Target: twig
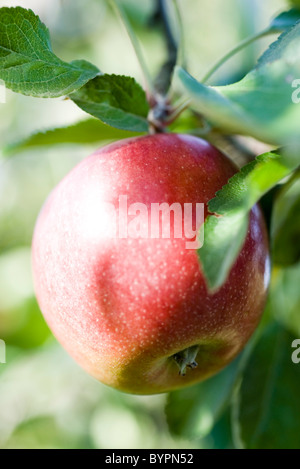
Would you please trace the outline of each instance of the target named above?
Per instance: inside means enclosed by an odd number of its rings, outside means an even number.
[[[155,88],[158,93],[164,96],[167,94],[170,87],[172,77],[174,68],[176,66],[178,50],[178,45],[177,41],[174,36],[170,22],[167,6],[167,0],[157,0],[157,9],[155,15],[155,20],[162,24],[166,41],[167,49],[167,60],[163,65],[155,81]]]
[[[266,29],[252,36],[247,38],[241,42],[227,53],[212,66],[210,70],[206,73],[204,77],[200,80],[202,84],[206,83],[211,76],[228,60],[243,49],[255,41],[271,33],[270,29]]]

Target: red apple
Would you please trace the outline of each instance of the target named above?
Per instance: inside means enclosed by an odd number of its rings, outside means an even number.
[[[159,393],[183,387],[207,378],[225,367],[242,349],[257,326],[264,307],[269,274],[268,242],[263,218],[257,205],[251,212],[247,239],[225,285],[213,294],[208,292],[195,250],[186,248],[186,237],[176,238],[172,229],[170,239],[145,239],[112,237],[117,215],[107,205],[119,207],[119,195],[127,196],[128,204],[138,203],[150,207],[152,203],[207,203],[238,169],[230,160],[207,142],[191,136],[170,134],[157,135],[128,139],[101,149],[74,168],[50,195],[38,218],[33,241],[33,269],[36,292],[41,309],[55,336],[80,365],[96,378],[108,385],[126,392],[145,394]]]

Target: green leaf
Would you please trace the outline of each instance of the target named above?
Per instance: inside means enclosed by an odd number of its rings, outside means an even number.
[[[273,210],[271,232],[272,246],[273,260],[276,265],[286,266],[294,264],[300,261],[300,246],[299,242],[300,236],[300,173],[298,172],[296,176],[288,183],[283,188],[278,195],[275,202]]]
[[[86,442],[82,441],[78,442],[74,435],[68,433],[66,429],[61,426],[53,416],[48,416],[45,411],[45,416],[40,416],[27,420],[25,420],[16,427],[10,436],[9,441],[4,445],[5,449],[75,449],[78,447],[85,448]]]
[[[300,264],[281,269],[275,268],[273,273],[272,278],[269,296],[268,308],[273,318],[277,319],[279,321],[287,328],[298,337],[300,337],[300,291],[299,287],[300,283]]]
[[[15,311],[11,311],[11,315],[18,317],[22,316],[22,322],[15,330],[8,334],[4,334],[3,338],[7,344],[15,346],[24,349],[31,349],[39,347],[47,341],[52,335],[42,315],[36,300],[34,297],[24,302],[21,309]]]
[[[275,42],[271,44],[267,51],[262,55],[258,62],[257,68],[260,68],[267,64],[270,64],[278,60],[287,62],[285,63],[290,66],[297,64],[300,56],[300,21],[298,21],[296,25],[292,28],[282,34]]]
[[[168,128],[170,132],[177,133],[191,133],[195,135],[204,136],[208,131],[208,127],[199,116],[195,115],[191,110],[192,109],[188,109],[177,117],[175,121],[170,124]]]
[[[120,129],[138,132],[148,132],[148,127],[147,117],[149,108],[144,90],[141,87],[133,78],[124,76],[112,75],[103,75],[95,78],[75,93],[71,94],[70,97],[80,108],[109,125]]]
[[[292,140],[299,139],[300,106],[293,101],[294,94],[297,90],[296,83],[300,76],[300,21],[294,27],[283,33],[280,37],[260,59],[256,68],[243,78],[240,82],[225,86],[209,87],[200,83],[181,68],[177,68],[177,76],[183,86],[184,90],[191,99],[191,106],[215,126],[228,133],[249,135],[263,141],[277,145],[283,145],[288,143]]]
[[[299,396],[300,366],[292,362],[292,344],[295,338],[278,325],[274,324],[266,330],[255,347],[245,369],[239,394],[234,404],[239,421],[240,435],[245,447],[251,449],[300,449],[299,435],[300,431],[300,401]]]
[[[173,392],[169,394],[166,408],[166,412],[169,428],[172,434],[183,437],[194,438],[201,438],[207,435],[212,429],[214,425],[219,418],[229,400],[230,396],[238,371],[239,358],[221,372],[208,380],[204,382],[185,389]]]
[[[99,73],[98,68],[82,59],[67,63],[61,60],[53,53],[48,29],[32,11],[19,7],[14,8],[0,8],[0,79],[4,80],[6,87],[16,92],[36,97],[50,98],[67,95],[77,90]]]
[[[293,6],[294,6],[298,9],[300,9],[300,0],[289,0],[289,3]]]
[[[250,210],[253,205],[268,191],[282,179],[286,177],[298,164],[297,159],[288,159],[275,153],[266,153],[259,156],[252,162],[243,167],[240,171],[231,178],[228,184],[224,186],[221,190],[217,192],[216,197],[209,202],[209,211],[223,215],[228,214],[228,212],[238,209]]]
[[[206,439],[209,444],[208,449],[222,449],[220,450],[229,449],[235,449],[234,444],[232,437],[232,431],[230,405],[227,410],[223,413],[221,417],[216,423],[211,432]]]
[[[88,145],[116,140],[141,135],[141,133],[124,131],[109,126],[96,119],[91,118],[66,127],[51,129],[36,133],[25,139],[6,146],[3,151],[4,156],[10,156],[22,151],[33,148],[44,146],[50,146],[64,144],[69,144]]]
[[[288,155],[281,156],[274,153],[263,154],[254,161],[243,167],[241,171],[232,177],[229,181],[208,204],[209,211],[218,215],[212,215],[207,218],[204,225],[204,245],[198,252],[203,271],[210,289],[215,290],[221,287],[225,281],[243,245],[247,232],[250,209],[259,201],[262,196],[289,174],[298,166],[298,154],[292,152]]]
[[[300,10],[296,8],[293,8],[288,11],[283,12],[273,19],[270,25],[269,31],[272,32],[280,32],[288,29],[291,27],[300,20]]]
[[[243,245],[248,229],[249,221],[247,212],[241,211],[237,213],[227,215],[223,217],[209,216],[206,220],[204,226],[204,245],[198,252],[198,254],[208,286],[211,291],[215,291],[221,287],[225,282],[230,271]]]

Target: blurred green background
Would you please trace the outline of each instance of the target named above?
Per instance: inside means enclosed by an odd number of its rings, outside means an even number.
[[[230,441],[220,442],[217,431],[208,439],[191,441],[171,436],[168,430],[164,409],[166,396],[139,397],[122,394],[108,388],[89,377],[71,360],[52,336],[43,320],[35,299],[32,285],[30,261],[30,246],[35,221],[42,204],[51,190],[73,166],[94,150],[93,146],[64,146],[25,151],[9,159],[0,154],[0,338],[7,343],[7,364],[0,364],[0,448],[193,448],[230,446]],[[141,73],[125,31],[104,0],[32,0],[0,1],[0,7],[17,5],[33,9],[50,28],[54,52],[65,61],[84,58],[98,65],[103,72],[132,75],[142,84]],[[264,28],[272,17],[287,5],[283,0],[180,0],[185,35],[185,46],[189,71],[197,77],[202,76],[212,63],[245,37]],[[34,99],[7,92],[6,104],[0,104],[0,136],[2,148],[40,130],[76,122],[86,116],[71,101]],[[151,25],[150,19],[155,5],[154,0],[124,0],[123,4],[142,43],[146,58],[154,76],[165,57],[164,41],[160,30]],[[231,60],[213,78],[215,82],[236,80],[252,66],[272,38],[258,42]],[[226,425],[226,414],[220,425]]]

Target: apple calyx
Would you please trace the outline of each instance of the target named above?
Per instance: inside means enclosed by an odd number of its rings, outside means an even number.
[[[193,369],[194,369],[198,367],[198,363],[196,362],[196,358],[199,351],[199,346],[196,345],[188,348],[178,353],[177,353],[172,357],[175,361],[179,368],[179,375],[181,376],[185,376],[186,374],[186,369],[187,367]]]

